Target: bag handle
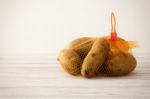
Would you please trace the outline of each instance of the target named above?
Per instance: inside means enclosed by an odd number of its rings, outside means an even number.
[[[116,20],[114,12],[112,12],[111,15],[111,29],[110,40],[114,41],[115,40],[117,39],[116,24]]]

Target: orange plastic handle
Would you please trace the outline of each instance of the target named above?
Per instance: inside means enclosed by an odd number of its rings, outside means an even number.
[[[111,16],[111,29],[110,40],[114,40],[113,41],[117,39],[116,24],[116,19],[114,13],[112,11]]]

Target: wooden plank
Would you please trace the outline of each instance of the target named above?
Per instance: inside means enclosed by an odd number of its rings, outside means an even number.
[[[49,57],[41,57],[43,58],[37,57],[24,57],[18,58],[20,57],[12,58],[0,58],[0,99],[50,99],[48,98],[60,99],[64,98],[65,99],[75,98],[81,99],[85,98],[88,99],[92,98],[97,99],[101,98],[106,99],[142,99],[140,98],[149,99],[150,97],[150,66],[149,56],[142,56],[137,57],[138,63],[137,67],[134,72],[126,76],[118,77],[100,77],[89,79],[77,76],[72,76],[68,74],[61,68],[56,59],[56,56],[52,57],[53,56]]]

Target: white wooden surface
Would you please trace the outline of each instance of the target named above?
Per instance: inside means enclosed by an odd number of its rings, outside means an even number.
[[[1,57],[0,60],[0,99],[54,99],[58,98],[63,99],[84,99],[82,98],[91,99],[145,99],[150,99],[150,56],[146,54],[145,55],[141,54],[140,54],[135,57],[137,57],[138,63],[137,67],[134,72],[127,76],[119,77],[101,77],[90,79],[84,79],[86,78],[72,76],[63,71],[63,70],[58,63],[55,55],[53,55],[46,57]]]

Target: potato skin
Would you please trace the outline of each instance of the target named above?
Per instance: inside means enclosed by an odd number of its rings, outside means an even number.
[[[81,74],[85,77],[89,78],[94,76],[98,73],[99,67],[100,69],[102,65],[107,57],[108,53],[109,53],[110,49],[109,41],[107,39],[103,38],[97,38],[93,45],[91,49],[85,58],[83,62],[81,70]]]
[[[74,40],[69,44],[68,48],[72,49],[77,52],[82,59],[84,59],[90,50],[94,42],[95,42],[96,38],[88,37],[80,37],[82,38],[78,38]]]
[[[132,54],[128,52],[129,48],[124,45],[121,45],[126,47],[125,51],[123,50],[118,49],[118,47],[112,44],[115,44],[109,41],[109,37],[104,37],[98,38],[100,37],[95,38],[89,37],[81,37],[83,38],[79,38],[72,41],[67,48],[69,48],[61,51],[58,58],[59,62],[64,70],[70,74],[73,75],[78,75],[82,74],[83,77],[90,78],[96,76],[107,76],[105,75],[112,76],[120,76],[125,75],[131,72],[135,69],[137,63],[135,58]],[[123,41],[123,39],[119,38],[117,39]],[[118,43],[121,44],[123,43]]]
[[[119,53],[113,53],[111,52],[107,61],[105,65],[106,65],[105,68],[106,73],[110,76],[120,76],[125,75],[131,72],[135,69],[137,63],[135,58],[132,54],[128,53],[121,52]]]
[[[61,51],[59,55],[58,60],[61,65],[65,71],[72,75],[79,75],[81,70],[81,65],[83,61],[80,57],[74,50],[70,49],[65,49]]]
[[[88,40],[92,39],[92,37],[80,37],[82,38],[77,38],[73,40],[69,43],[69,48],[76,48],[80,46],[82,45],[80,44]]]

